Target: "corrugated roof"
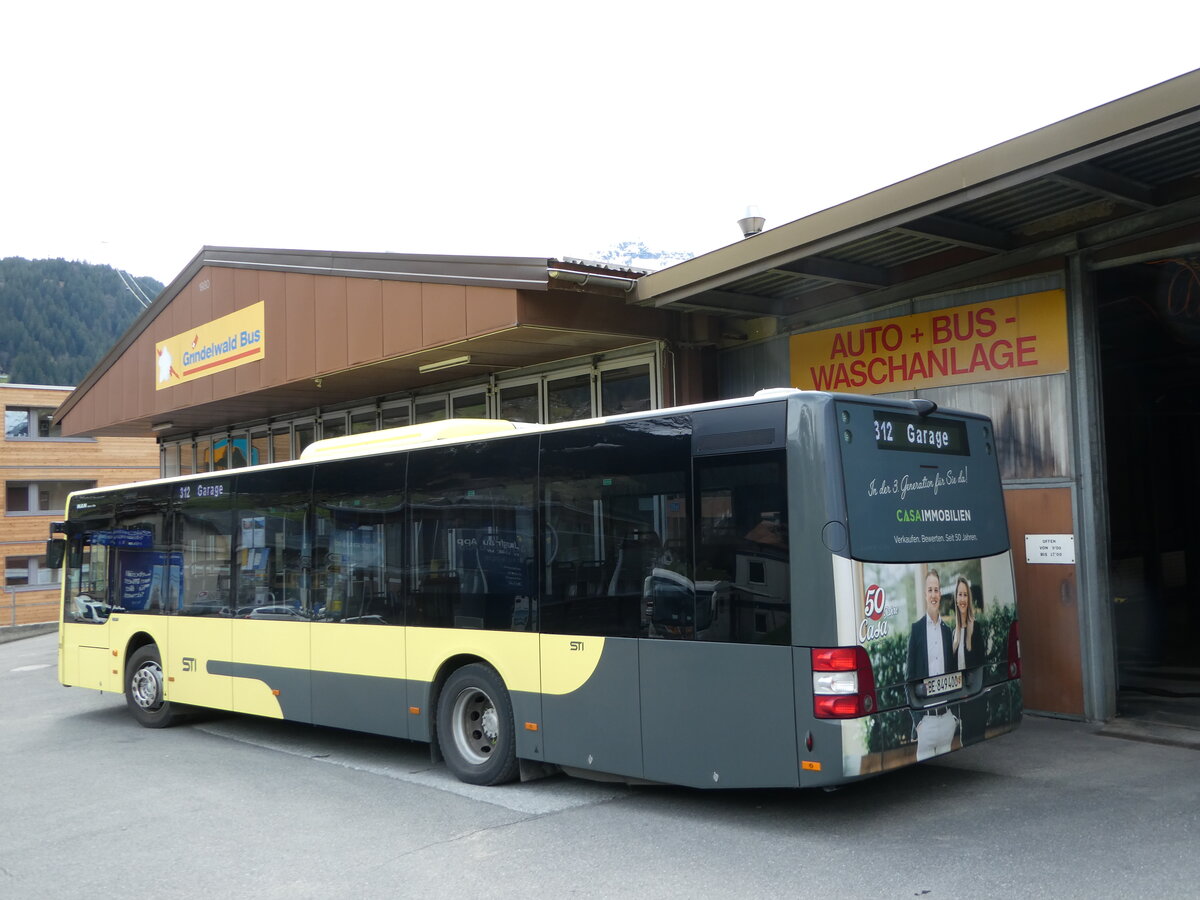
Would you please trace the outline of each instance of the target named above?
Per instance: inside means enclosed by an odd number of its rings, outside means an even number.
[[[816,314],[826,318],[895,301],[904,295],[906,283],[934,272],[979,271],[988,259],[1022,264],[1145,231],[1200,221],[1200,74],[1198,70],[877,191],[639,279],[633,303],[754,315],[770,313],[802,326]]]

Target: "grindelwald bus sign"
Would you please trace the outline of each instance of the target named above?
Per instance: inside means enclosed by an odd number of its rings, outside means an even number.
[[[155,346],[156,389],[163,389],[245,364],[263,359],[265,352],[264,303],[260,302],[159,342]]]

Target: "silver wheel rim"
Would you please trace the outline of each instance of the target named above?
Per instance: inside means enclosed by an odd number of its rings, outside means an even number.
[[[454,702],[451,720],[452,735],[456,749],[467,762],[473,765],[483,765],[491,758],[499,737],[499,718],[493,701],[485,692],[476,687],[468,687],[459,692]]]
[[[162,706],[162,671],[159,664],[151,660],[144,663],[132,674],[130,685],[130,690],[134,703],[140,708],[147,711],[155,711]]]

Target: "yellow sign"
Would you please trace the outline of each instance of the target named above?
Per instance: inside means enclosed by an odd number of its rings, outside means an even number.
[[[157,343],[155,349],[156,389],[166,388],[265,358],[264,302],[260,302]]]
[[[1055,290],[792,336],[789,343],[792,385],[807,389],[874,394],[1018,378],[1064,372],[1069,368],[1065,292]]]

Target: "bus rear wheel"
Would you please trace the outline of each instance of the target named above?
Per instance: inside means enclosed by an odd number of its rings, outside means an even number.
[[[457,670],[447,680],[439,696],[437,715],[438,743],[447,765],[460,781],[477,785],[494,785],[513,781],[518,771],[511,699],[498,673],[488,665],[471,664]]]
[[[177,712],[173,705],[164,699],[163,674],[160,655],[155,645],[151,644],[139,648],[129,658],[125,673],[125,696],[127,705],[136,721],[144,727],[155,728],[167,727],[177,721]]]

